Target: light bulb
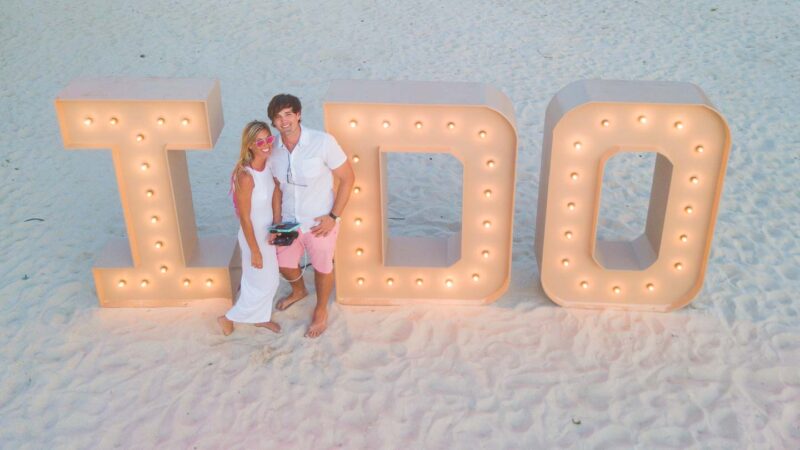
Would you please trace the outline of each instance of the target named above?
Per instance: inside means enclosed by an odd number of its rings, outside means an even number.
[[[212,287],[213,285],[213,280],[211,279],[206,279],[205,283],[206,287]]]
[[[570,231],[566,231],[564,234],[565,238],[568,239],[572,239],[573,237],[573,233]]]
[[[192,282],[188,279],[184,279],[182,283],[184,287],[189,287],[191,283]]]
[[[140,286],[143,287],[143,288],[148,286],[149,285],[149,281],[145,279],[140,282]]]
[[[485,258],[489,258],[490,254],[491,253],[487,250],[484,250],[482,253],[482,257]]]
[[[160,116],[157,120],[157,124],[160,125],[164,125],[165,123],[165,119],[161,117]]]
[[[157,241],[154,243],[154,247],[158,249],[162,248],[164,244],[163,243],[162,241]]]
[[[136,139],[137,142],[142,142],[145,138],[143,134],[137,134]]]
[[[647,117],[645,116],[639,116],[638,118],[638,122],[641,124],[646,124],[647,122]]]
[[[360,187],[356,186],[355,188],[354,186],[354,193],[359,194],[361,190]]]
[[[349,122],[349,126],[352,128],[356,128],[358,124],[356,120],[352,120]]]
[[[685,208],[685,212],[688,214],[692,214],[693,212],[693,207],[691,206],[686,206]]]
[[[472,280],[476,282],[480,280],[480,278],[479,274],[475,273],[476,274],[472,274]]]
[[[117,286],[121,288],[126,286],[127,283],[126,282],[124,279],[122,279],[118,281]]]
[[[610,121],[606,119],[605,119],[601,121],[601,125],[604,127],[609,127],[610,123]]]
[[[685,234],[684,234],[679,237],[680,241],[685,242],[689,241],[688,240],[688,236]]]
[[[704,151],[704,147],[701,145],[700,145],[696,147],[695,150],[698,153],[703,153]]]
[[[450,288],[451,287],[452,287],[454,283],[453,280],[449,279],[448,278],[445,282],[446,287]]]
[[[582,147],[582,143],[578,141],[575,141],[573,145],[575,149],[576,150],[580,150]]]
[[[575,210],[576,206],[577,205],[573,202],[569,202],[567,205],[567,208],[572,211],[573,210]]]
[[[491,222],[487,220],[483,222],[483,227],[489,229],[487,228],[491,228]]]
[[[360,226],[362,223],[362,219],[358,218],[357,217],[354,221],[355,225]]]
[[[584,289],[588,289],[589,285],[590,284],[586,281],[581,281],[580,286]]]
[[[447,124],[447,128],[452,130],[453,129],[455,128],[455,124],[454,122],[450,122]]]
[[[395,283],[394,282],[393,278],[389,278],[386,280],[386,284],[389,286],[391,286]]]
[[[153,197],[154,193],[154,191],[152,190],[147,190],[146,193],[145,193],[147,197]]]
[[[494,160],[488,160],[486,164],[488,168],[494,168],[496,164]]]
[[[674,264],[675,269],[679,271],[683,270],[683,264],[679,262],[677,263]]]
[[[484,191],[484,196],[487,198],[491,198],[492,195],[492,191],[488,189]]]
[[[693,177],[690,177],[690,182],[693,184],[698,184],[699,182],[699,178],[695,176],[691,176]]]
[[[483,130],[482,129],[479,133],[479,137],[482,139],[485,139],[487,135],[487,132]]]
[[[389,128],[391,124],[390,123],[389,121],[383,121],[382,125],[384,129],[385,128]]]
[[[118,123],[118,119],[116,117],[112,117],[109,119],[109,123],[112,125],[117,125]]]
[[[654,291],[655,287],[653,283],[649,283],[646,285],[646,289],[651,292]]]
[[[158,216],[152,216],[150,220],[151,223],[154,224],[158,222],[159,220]]]
[[[358,163],[360,160],[359,156],[355,155],[352,157],[352,161],[355,163]]]
[[[356,281],[358,285],[363,285],[365,281],[365,279],[363,278],[357,278],[357,280]]]
[[[423,284],[424,283],[422,278],[417,278],[415,282],[417,286],[422,286]]]
[[[419,121],[418,120],[415,124],[415,127],[418,129],[422,129],[423,127],[423,123]]]
[[[83,121],[83,122],[85,126],[89,126],[93,124],[93,119],[90,117],[86,117]]]
[[[570,174],[570,178],[573,180],[578,180],[579,176],[577,172],[574,172]]]
[[[187,126],[190,122],[188,118],[183,118],[181,121],[181,125],[183,126]]]
[[[571,262],[567,259],[563,259],[561,262],[564,267],[568,267],[570,263]]]
[[[357,248],[355,252],[357,256],[362,256],[364,252],[362,248]]]
[[[612,289],[612,290],[614,293],[615,294],[620,294],[621,292],[621,288],[618,286],[614,286]]]
[[[168,267],[166,266],[162,266],[160,267],[160,271],[163,275],[163,273],[167,273],[168,271]]]
[[[676,123],[675,121],[674,127],[679,130],[684,128],[684,124],[682,122],[678,121]]]

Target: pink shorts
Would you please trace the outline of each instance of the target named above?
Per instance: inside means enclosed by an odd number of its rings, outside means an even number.
[[[303,252],[307,252],[312,265],[317,272],[324,273],[331,273],[333,269],[333,259],[337,236],[338,236],[339,224],[337,224],[326,237],[316,237],[311,231],[307,232],[299,231],[299,235],[290,246],[276,246],[279,266],[283,268],[298,268]]]

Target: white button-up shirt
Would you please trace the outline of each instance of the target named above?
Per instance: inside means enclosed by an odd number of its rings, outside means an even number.
[[[345,162],[347,157],[332,135],[301,126],[300,140],[290,153],[278,135],[269,162],[273,175],[278,179],[282,193],[282,221],[295,221],[300,223],[302,232],[308,232],[316,223],[315,218],[330,213],[334,203],[333,180],[332,170],[337,168]]]

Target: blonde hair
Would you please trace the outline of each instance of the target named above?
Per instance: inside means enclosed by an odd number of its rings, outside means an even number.
[[[231,193],[235,192],[238,185],[238,179],[240,174],[245,171],[245,167],[249,167],[253,158],[253,154],[249,147],[255,142],[257,136],[261,131],[266,130],[271,137],[272,133],[266,122],[257,120],[253,120],[244,127],[242,134],[240,152],[238,160],[231,176]]]

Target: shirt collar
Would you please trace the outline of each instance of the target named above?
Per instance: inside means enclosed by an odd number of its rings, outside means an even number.
[[[301,125],[298,125],[300,129],[300,137],[292,153],[302,147],[306,145],[309,139],[308,134]],[[289,151],[279,134],[279,138],[281,147],[288,152]]]

